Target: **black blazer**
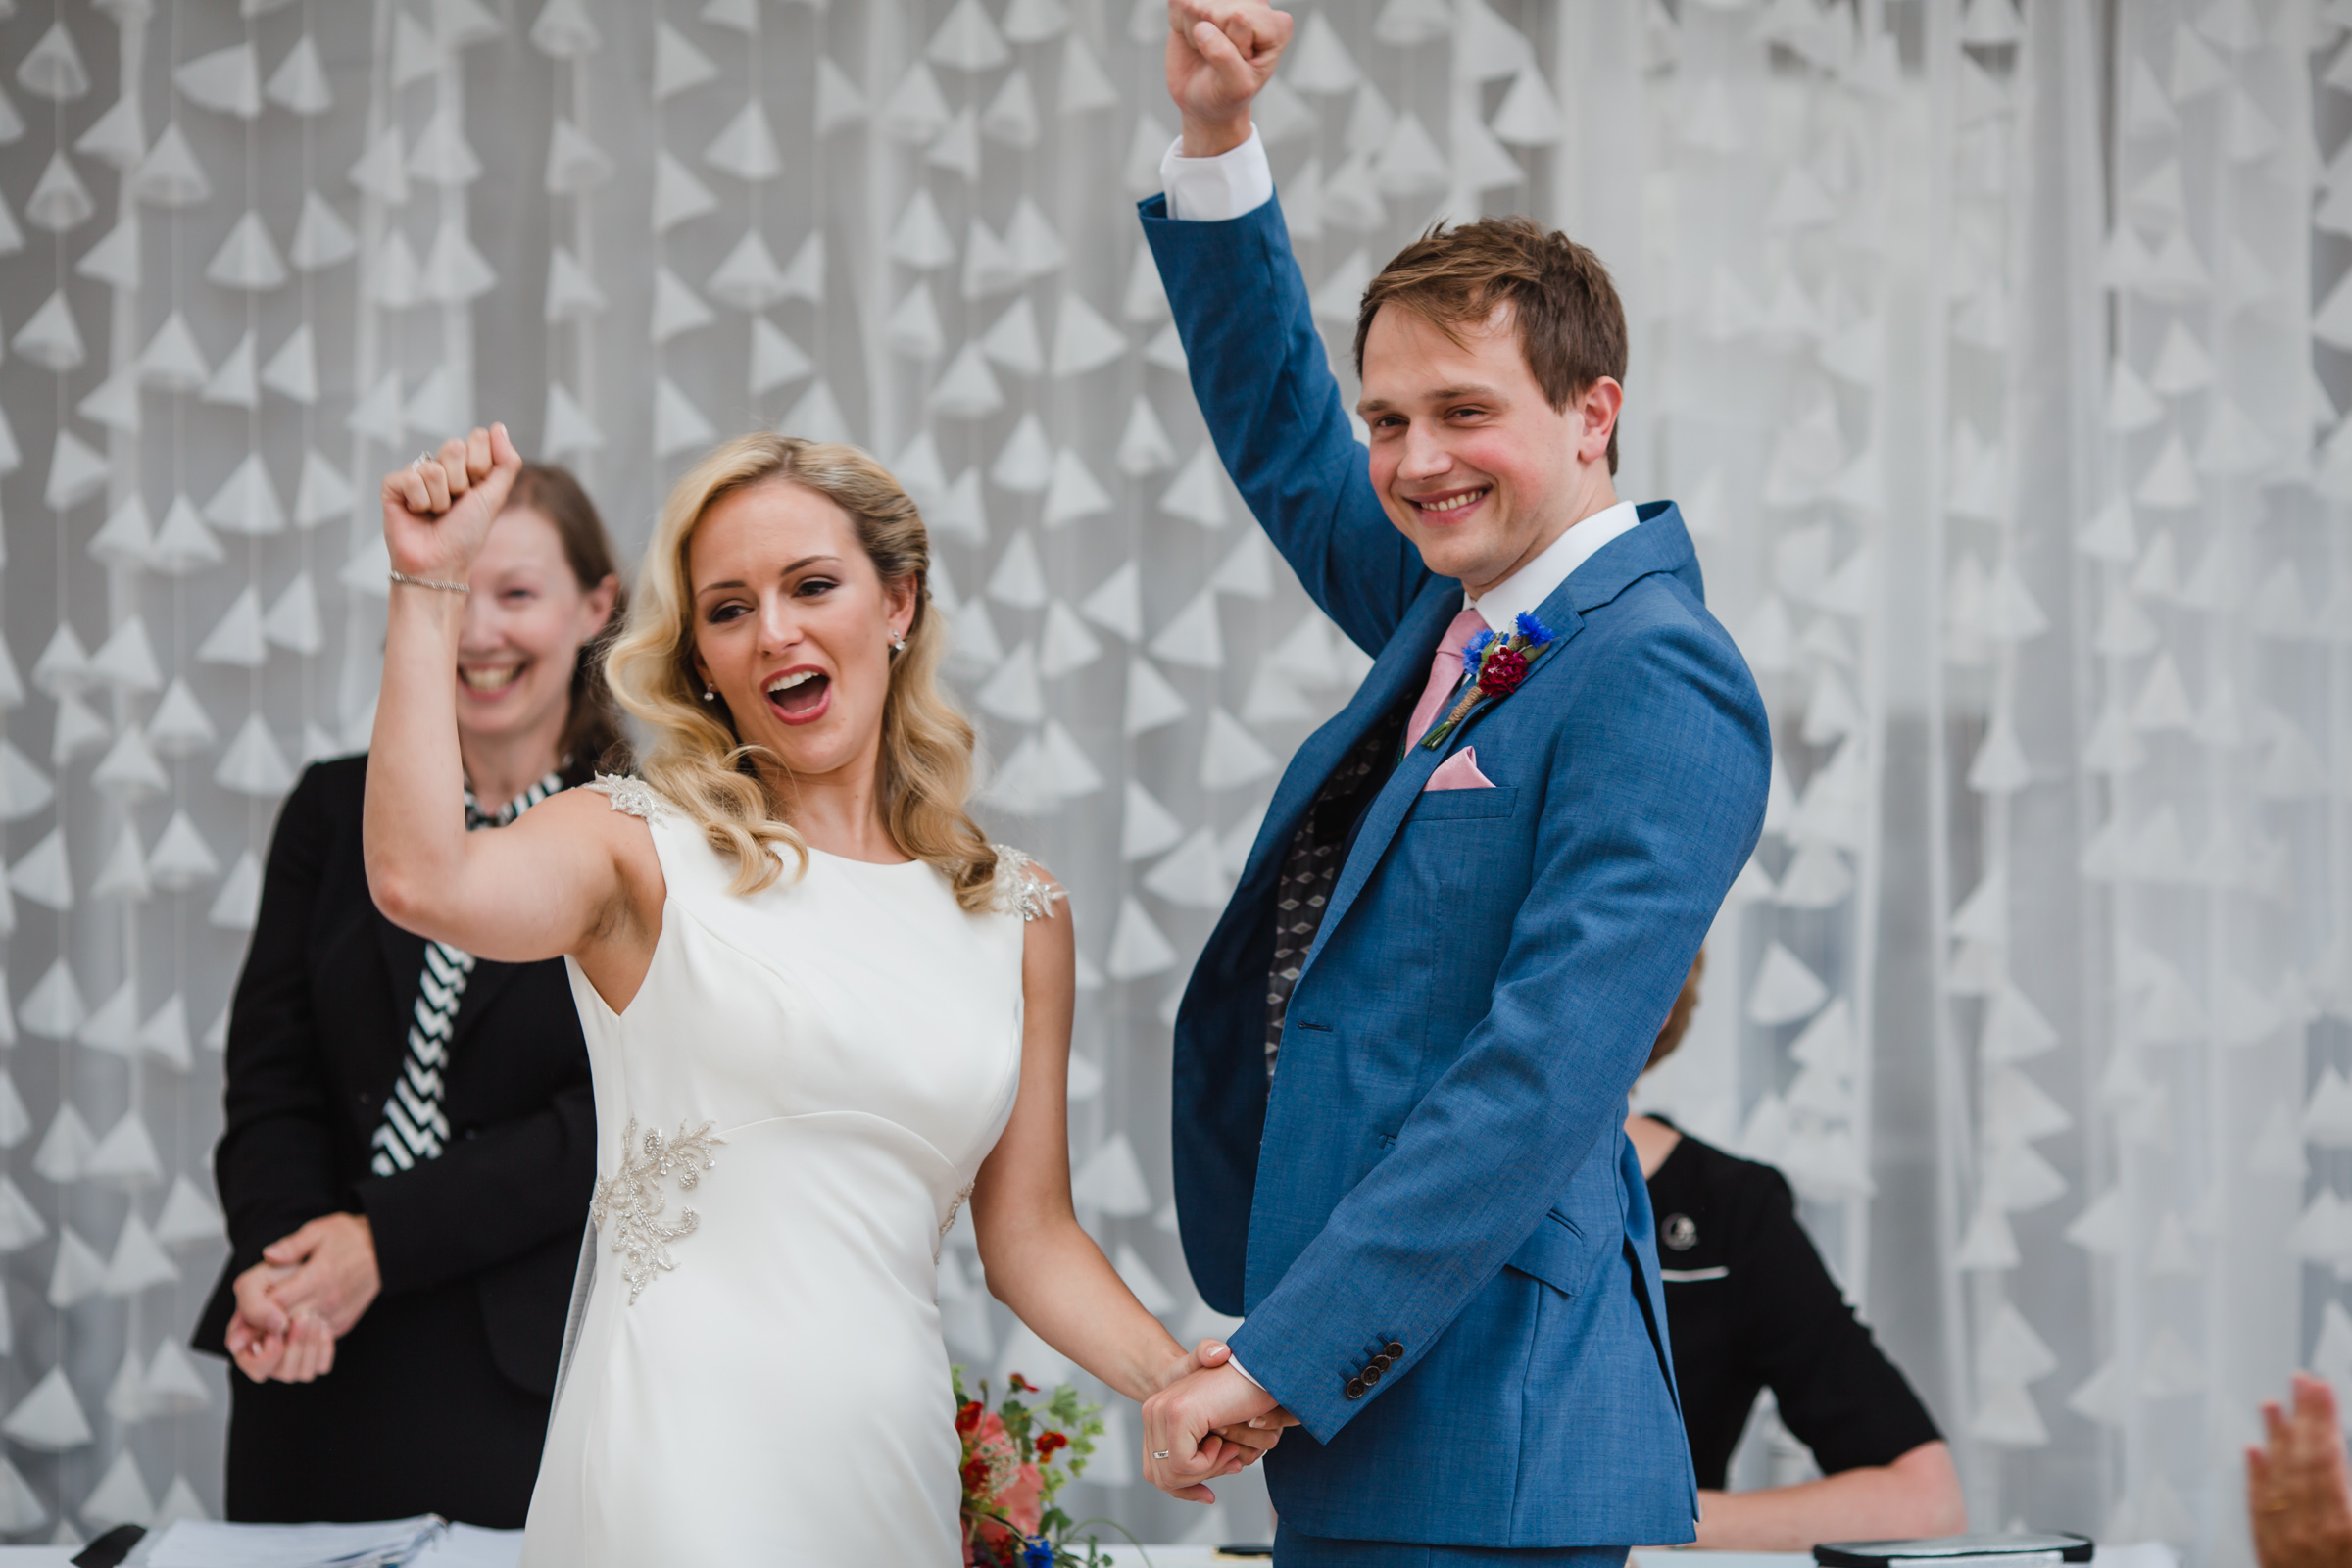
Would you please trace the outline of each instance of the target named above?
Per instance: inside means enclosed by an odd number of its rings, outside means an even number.
[[[477,964],[465,991],[444,1073],[444,1108],[454,1135],[442,1156],[387,1178],[370,1171],[370,1143],[404,1055],[426,944],[378,912],[368,890],[361,847],[366,757],[323,761],[308,769],[283,808],[271,841],[259,915],[231,1009],[226,1050],[225,1129],[214,1156],[232,1251],[193,1337],[197,1348],[224,1354],[234,1280],[270,1243],[327,1212],[363,1212],[369,1219],[385,1297],[471,1278],[493,1361],[507,1380],[542,1397],[551,1394],[595,1172],[595,1114],[586,1051],[563,961]]]

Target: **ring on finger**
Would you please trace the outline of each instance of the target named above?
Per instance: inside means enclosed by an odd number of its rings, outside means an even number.
[[[430,451],[424,451],[414,458],[409,466],[413,471],[419,471],[425,464],[434,460],[434,454]]]
[[[1172,1450],[1160,1450],[1152,1452],[1152,1456],[1154,1460],[1164,1461],[1170,1457]]]

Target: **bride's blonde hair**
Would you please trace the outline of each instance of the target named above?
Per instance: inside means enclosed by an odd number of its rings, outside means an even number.
[[[862,548],[885,583],[913,579],[915,608],[903,652],[894,655],[883,711],[878,789],[885,823],[900,849],[946,874],[962,907],[979,911],[993,899],[997,856],[964,806],[972,772],[973,729],[936,683],[949,628],[930,607],[928,534],[916,506],[887,469],[856,447],[755,432],[709,452],[674,487],[658,520],[625,625],[608,655],[608,680],[613,695],[651,733],[640,760],[641,776],[703,827],[712,847],[736,861],[735,893],[750,894],[772,884],[782,869],[771,846],[788,846],[805,871],[808,855],[804,838],[778,815],[755,759],[783,765],[780,758],[740,740],[724,708],[703,702],[694,665],[694,620],[688,551],[698,525],[719,499],[755,485],[779,481],[798,485],[830,499],[848,514]]]

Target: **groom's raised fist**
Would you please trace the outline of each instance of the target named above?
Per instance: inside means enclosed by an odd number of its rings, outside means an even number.
[[[1170,26],[1165,62],[1167,87],[1182,116],[1184,157],[1211,157],[1233,149],[1250,137],[1250,104],[1270,78],[1292,34],[1293,18],[1259,0],[1169,0]]]

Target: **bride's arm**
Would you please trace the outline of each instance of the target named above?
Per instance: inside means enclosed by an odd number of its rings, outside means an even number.
[[[1075,955],[1070,919],[1064,911],[1027,922],[1022,968],[1025,1017],[1019,1096],[1006,1128],[982,1167],[969,1203],[989,1291],[1051,1346],[1114,1390],[1140,1402],[1200,1364],[1138,1300],[1076,1218],[1071,1201],[1066,1118],[1068,1058],[1075,991]],[[1230,1446],[1222,1474],[1240,1469],[1279,1436],[1269,1429]],[[1209,1355],[1213,1363],[1226,1355],[1220,1345]]]
[[[520,963],[598,948],[590,974],[606,992],[635,989],[627,974],[599,975],[599,968],[627,970],[628,950],[644,949],[638,978],[650,960],[651,939],[628,915],[648,869],[658,885],[660,869],[643,824],[612,811],[594,795],[558,798],[496,833],[465,832],[454,675],[466,600],[464,592],[396,580],[391,587],[383,674],[368,763],[364,815],[365,857],[370,891],[381,910],[402,927],[488,959]],[[464,584],[522,464],[502,424],[445,444],[436,456],[385,476],[382,498],[387,545],[395,572],[430,583]]]

